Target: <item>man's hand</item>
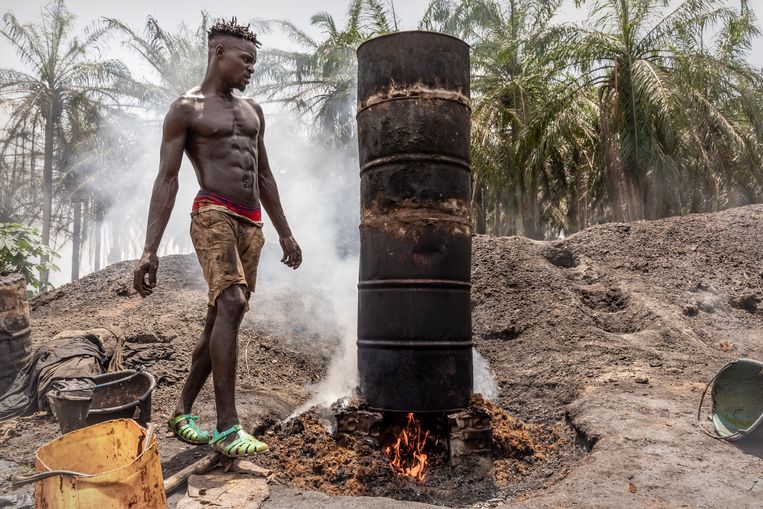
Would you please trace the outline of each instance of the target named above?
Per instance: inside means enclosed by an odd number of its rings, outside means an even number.
[[[280,244],[283,250],[283,256],[280,261],[293,269],[297,269],[302,263],[302,253],[300,248],[293,236],[280,238]]]
[[[155,253],[144,253],[134,271],[134,289],[143,297],[150,295],[156,286],[156,277],[159,261]],[[147,284],[144,277],[148,274],[148,282]]]

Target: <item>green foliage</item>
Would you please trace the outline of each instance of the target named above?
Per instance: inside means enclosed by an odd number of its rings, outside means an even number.
[[[749,0],[741,0],[735,8],[722,0],[588,0],[576,0],[578,7],[590,7],[585,23],[556,24],[553,17],[561,0],[433,0],[419,28],[444,31],[463,38],[472,45],[472,158],[474,189],[474,214],[478,231],[541,238],[574,232],[596,222],[650,219],[694,212],[706,212],[763,200],[763,75],[746,60],[752,38],[760,35]]]
[[[50,261],[37,261],[45,258],[49,260],[59,256],[41,241],[39,231],[34,228],[25,226],[15,223],[0,223],[0,272],[18,272],[23,274],[28,284],[38,291],[44,291],[53,287],[48,283],[43,283],[37,278],[37,273],[44,270],[58,270],[57,266]]]
[[[73,33],[75,18],[62,0],[56,0],[47,4],[43,9],[41,18],[35,23],[22,23],[10,12],[3,15],[0,38],[9,43],[29,72],[12,69],[0,69],[0,104],[10,111],[9,125],[18,127],[36,124],[41,121],[52,123],[57,133],[76,122],[76,115],[88,115],[91,111],[100,109],[103,104],[116,101],[132,81],[129,71],[121,61],[100,59],[100,47],[113,28],[105,24],[97,22],[85,28],[81,38]]]
[[[130,72],[120,60],[101,58],[101,51],[112,30],[108,24],[97,22],[88,26],[79,34],[75,32],[75,17],[63,0],[52,0],[43,6],[40,17],[31,22],[21,22],[10,12],[5,13],[0,24],[0,39],[14,50],[24,69],[0,69],[0,105],[7,116],[6,139],[0,147],[0,156],[5,157],[14,150],[13,174],[17,174],[18,147],[27,152],[29,179],[11,178],[12,183],[27,182],[33,191],[12,189],[2,197],[8,211],[23,210],[21,199],[27,200],[27,214],[9,213],[3,219],[30,223],[42,221],[42,243],[48,246],[55,243],[57,235],[69,227],[68,206],[73,198],[82,199],[81,181],[73,164],[83,146],[96,135],[101,117],[119,107],[135,88]],[[43,161],[41,178],[35,160],[40,154]],[[40,276],[43,283],[47,280],[47,267]],[[41,201],[38,196],[37,187],[41,187]],[[43,262],[48,254],[42,253]]]
[[[124,44],[130,48],[150,66],[157,81],[134,82],[134,94],[140,98],[142,103],[155,111],[164,113],[172,102],[179,96],[201,83],[205,73],[208,51],[207,34],[210,24],[210,18],[207,12],[202,11],[199,25],[194,30],[182,23],[176,31],[172,32],[161,26],[154,17],[149,16],[142,34],[117,19],[106,18],[106,25],[128,36]]]
[[[301,48],[296,51],[270,50],[262,51],[262,57],[255,72],[259,92],[272,100],[279,101],[300,114],[309,115],[315,122],[320,139],[329,141],[341,146],[348,146],[354,137],[357,78],[356,48],[364,41],[374,36],[394,31],[396,23],[394,16],[380,0],[350,0],[344,26],[340,27],[329,13],[321,12],[312,16],[311,24],[320,29],[323,35],[322,40],[317,40],[289,21],[279,20],[272,23],[288,35],[290,39]]]

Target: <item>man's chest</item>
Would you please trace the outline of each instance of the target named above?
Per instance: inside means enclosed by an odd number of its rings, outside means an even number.
[[[259,117],[251,106],[242,101],[231,104],[227,104],[223,102],[205,102],[196,110],[191,122],[190,129],[193,134],[205,138],[245,137],[253,140],[257,138],[260,128]]]

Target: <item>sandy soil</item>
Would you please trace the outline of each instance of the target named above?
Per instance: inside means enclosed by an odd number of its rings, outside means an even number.
[[[472,493],[449,493],[443,484],[402,486],[389,476],[384,483],[358,481],[354,464],[379,453],[347,447],[352,467],[337,484],[319,471],[292,477],[286,465],[295,459],[282,451],[294,451],[308,436],[320,441],[327,437],[316,427],[295,434],[279,422],[309,396],[308,385],[321,379],[339,339],[331,334],[331,311],[323,309],[319,295],[294,296],[287,290],[258,284],[257,313],[249,313],[242,327],[238,401],[245,426],[264,432],[285,449],[268,460],[283,484],[301,489],[319,489],[330,494],[381,495],[452,506],[515,507],[761,507],[763,459],[734,446],[709,439],[696,429],[696,407],[705,382],[729,359],[744,357],[763,359],[763,204],[713,214],[593,227],[559,242],[536,242],[524,238],[476,236],[473,243],[473,316],[475,345],[489,362],[501,389],[499,410],[538,430],[538,440],[546,445],[560,442],[559,453],[532,460],[519,456],[502,482]],[[205,312],[205,288],[194,256],[162,257],[158,291],[143,301],[129,288],[133,262],[118,263],[32,301],[33,338],[36,345],[64,329],[112,325],[121,327],[130,348],[129,362],[146,364],[161,380],[154,397],[154,422],[164,422],[170,414]],[[6,473],[22,472],[31,467],[35,447],[57,436],[56,423],[48,416],[35,416],[0,425],[0,465]],[[206,451],[163,436],[159,445],[166,473],[171,473]],[[211,422],[214,411],[208,386],[198,406],[202,419]],[[452,489],[471,485],[468,477],[452,484]],[[7,491],[7,480],[2,479],[0,491]]]

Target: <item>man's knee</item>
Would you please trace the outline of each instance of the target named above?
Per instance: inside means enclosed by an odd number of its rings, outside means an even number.
[[[223,317],[228,318],[237,319],[241,317],[245,311],[247,303],[243,285],[236,284],[229,287],[223,291],[217,299],[217,318]]]

